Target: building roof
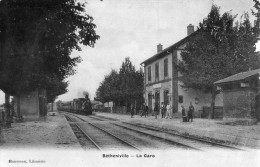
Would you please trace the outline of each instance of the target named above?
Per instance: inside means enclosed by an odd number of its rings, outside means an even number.
[[[246,79],[257,74],[260,74],[260,69],[255,69],[257,70],[253,70],[239,73],[228,77],[220,80],[214,83],[215,84],[222,84],[230,82],[245,80]]]
[[[166,48],[160,52],[147,59],[140,64],[146,64],[150,62],[152,62],[158,59],[163,57],[163,56],[167,55],[167,52],[172,51],[174,49],[175,49],[180,46],[187,42],[187,40],[191,39],[189,38],[195,35],[195,33],[196,35],[198,31],[195,31],[195,32],[186,37],[172,45]]]

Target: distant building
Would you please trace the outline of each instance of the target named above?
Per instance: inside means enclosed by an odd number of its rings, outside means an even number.
[[[113,107],[114,105],[112,101],[104,103],[105,112],[112,112],[113,111]]]
[[[161,103],[162,102],[166,103],[170,103],[173,108],[173,112],[181,112],[181,105],[184,105],[187,110],[188,107],[191,101],[195,107],[195,111],[202,110],[203,106],[211,106],[211,95],[203,93],[201,91],[190,89],[184,89],[181,87],[182,83],[177,79],[180,74],[176,69],[175,63],[182,59],[181,57],[181,53],[185,46],[188,41],[196,35],[196,32],[194,32],[194,26],[190,24],[187,28],[187,37],[186,37],[174,44],[164,49],[161,44],[157,45],[157,53],[151,57],[147,59],[140,64],[144,66],[144,72],[145,76],[144,83],[144,97],[146,102],[150,108],[153,108],[155,102]],[[215,106],[222,106],[222,98],[221,94],[216,97]]]
[[[249,124],[255,124],[260,121],[260,69],[255,69],[257,70],[252,70],[244,72],[239,73],[215,82],[216,85],[220,87],[223,91],[223,99],[224,103],[223,108],[223,121],[230,121],[234,122],[238,121],[242,122],[246,122]]]
[[[92,107],[93,111],[97,112],[98,111],[102,111],[104,108],[104,104],[99,101],[93,100],[91,100]]]

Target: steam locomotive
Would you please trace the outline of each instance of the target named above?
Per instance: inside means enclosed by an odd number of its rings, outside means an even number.
[[[86,98],[80,98],[74,99],[71,101],[63,102],[59,102],[61,103],[57,104],[57,109],[60,111],[65,111],[69,112],[82,114],[87,115],[91,115],[92,113],[92,105],[89,99],[90,98],[84,97]]]

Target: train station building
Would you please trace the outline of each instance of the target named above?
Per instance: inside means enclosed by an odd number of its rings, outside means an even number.
[[[157,45],[157,53],[141,63],[144,67],[144,98],[150,109],[154,108],[154,104],[164,102],[165,104],[169,103],[173,108],[173,112],[180,112],[182,105],[187,109],[191,101],[192,102],[196,111],[202,110],[202,108],[206,106],[209,107],[211,104],[211,94],[206,94],[200,91],[192,89],[185,89],[181,87],[182,83],[177,79],[181,74],[177,72],[176,65],[178,61],[182,59],[181,56],[181,52],[185,47],[187,42],[195,36],[197,32],[194,32],[194,26],[190,24],[187,27],[187,36],[181,40],[165,49],[164,50],[161,44]],[[216,106],[223,106],[223,94],[219,94],[216,98],[215,103]]]

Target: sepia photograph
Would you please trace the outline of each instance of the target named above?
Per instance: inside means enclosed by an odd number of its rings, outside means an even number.
[[[97,167],[101,166],[186,167],[217,167],[221,166],[256,167],[260,165],[260,0],[254,0],[0,0],[0,167],[7,167]]]

